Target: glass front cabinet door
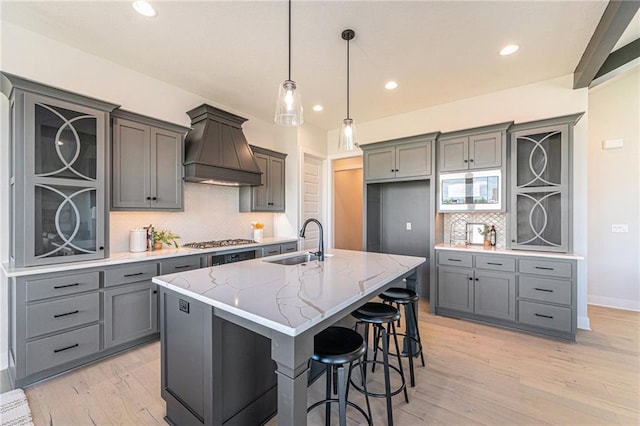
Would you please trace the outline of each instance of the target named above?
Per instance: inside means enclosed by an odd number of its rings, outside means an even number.
[[[571,250],[571,181],[570,168],[573,126],[582,114],[513,126],[511,130],[511,248],[559,252],[567,252]]]
[[[104,258],[107,254],[105,244],[106,216],[105,158],[108,133],[109,105],[104,109],[91,107],[89,101],[83,104],[13,88],[12,94],[12,154],[11,201],[13,238],[11,250],[16,266],[27,266]],[[67,93],[51,89],[52,94]]]

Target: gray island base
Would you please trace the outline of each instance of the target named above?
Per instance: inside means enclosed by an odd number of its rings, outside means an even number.
[[[277,412],[279,425],[301,426],[306,424],[307,395],[309,360],[313,351],[313,338],[318,332],[348,316],[351,312],[391,286],[405,286],[416,290],[420,264],[425,263],[425,258],[341,250],[332,250],[323,262],[313,261],[297,265],[280,265],[271,262],[290,255],[260,259],[156,277],[153,281],[161,286],[161,300],[160,311],[162,396],[167,405],[166,420],[174,425],[255,425],[265,422]]]

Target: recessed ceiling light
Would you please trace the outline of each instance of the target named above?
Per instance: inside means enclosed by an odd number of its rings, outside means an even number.
[[[147,17],[152,17],[156,16],[156,12],[152,5],[146,1],[144,0],[137,0],[139,1],[134,1],[132,5],[135,10],[140,14]]]
[[[517,45],[507,45],[501,50],[500,50],[499,54],[503,56],[509,55],[515,52],[519,49],[519,46]]]
[[[398,86],[397,82],[393,81],[389,81],[385,84],[385,88],[388,90],[392,90],[397,88]]]
[[[316,105],[312,107],[313,111],[319,112],[323,111],[323,106],[321,105]]]

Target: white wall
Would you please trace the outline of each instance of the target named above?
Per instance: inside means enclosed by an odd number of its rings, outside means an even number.
[[[589,201],[588,237],[589,266],[589,303],[626,309],[640,310],[640,94],[640,66],[589,90],[589,154],[588,169]],[[608,139],[623,139],[625,145],[620,149],[603,150],[602,142]],[[611,224],[628,224],[629,233],[611,233]]]
[[[573,75],[562,77],[440,105],[365,123],[358,123],[358,143],[364,144],[437,131],[445,132],[510,121],[524,122],[587,111],[588,89],[572,90]],[[574,183],[573,187],[574,203],[574,252],[586,257],[587,253],[587,235],[584,231],[587,226],[587,144],[588,117],[586,113],[576,126],[574,136]],[[578,263],[578,327],[589,329],[589,320],[587,316],[587,259]],[[334,142],[337,138],[338,128],[328,132],[327,141],[330,156],[336,156],[340,154]],[[357,121],[357,111],[353,111],[353,116]]]
[[[294,236],[298,227],[298,133],[295,128],[283,128],[273,123],[250,116],[176,87],[3,21],[0,21],[0,70],[70,91],[118,104],[124,109],[186,126],[191,123],[185,112],[205,102],[248,118],[243,128],[249,143],[287,153],[286,214],[251,214],[238,212],[238,188],[233,188],[185,183],[185,212],[172,213],[114,212],[110,214],[110,239],[112,252],[128,250],[128,233],[130,229],[152,223],[159,228],[167,228],[182,236],[181,242],[215,238],[250,236],[250,221],[265,222],[265,236]],[[0,144],[0,188],[0,261],[6,262],[8,254],[7,180],[8,146],[7,126],[8,104],[3,95],[2,100],[2,128]],[[7,321],[6,284],[3,277],[0,283],[0,370],[7,367]],[[305,124],[301,143],[320,151],[324,151],[326,133]]]

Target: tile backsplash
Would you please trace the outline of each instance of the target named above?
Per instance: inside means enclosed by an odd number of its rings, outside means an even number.
[[[500,212],[488,212],[472,213],[463,212],[459,213],[444,213],[444,242],[450,244],[453,230],[453,237],[459,236],[464,239],[457,230],[466,229],[466,223],[483,223],[490,227],[494,225],[497,232],[496,245],[499,248],[504,248],[506,245],[506,213]]]
[[[265,213],[239,213],[239,191],[237,187],[229,187],[189,183],[184,183],[184,212],[110,212],[110,252],[127,252],[129,248],[129,231],[137,227],[147,226],[152,223],[156,229],[167,229],[181,237],[177,243],[181,245],[188,242],[232,238],[252,238],[253,234],[250,222],[256,221],[265,224],[264,237],[274,236],[274,223],[277,216],[285,216],[281,214]]]

